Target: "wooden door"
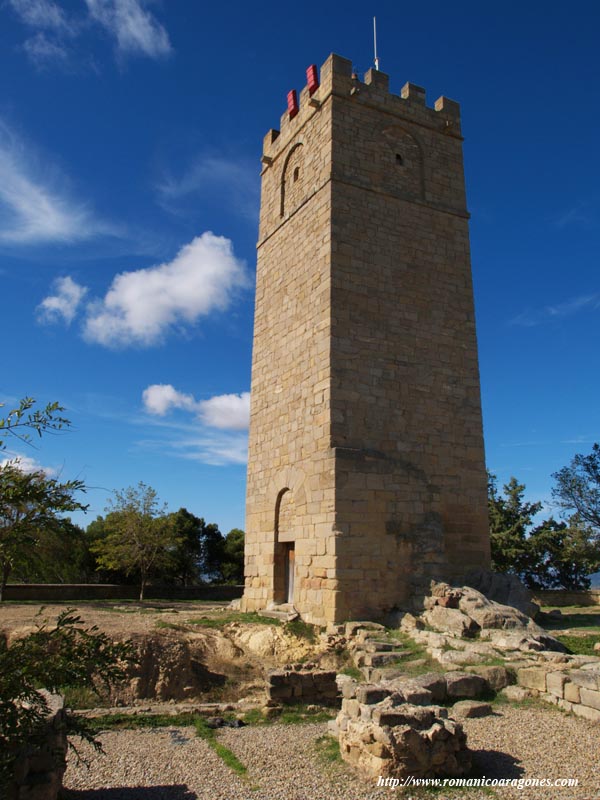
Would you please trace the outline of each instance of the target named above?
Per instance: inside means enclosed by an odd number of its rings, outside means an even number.
[[[286,560],[286,602],[293,605],[294,599],[294,589],[295,567],[295,552],[294,543],[289,543],[287,547]]]

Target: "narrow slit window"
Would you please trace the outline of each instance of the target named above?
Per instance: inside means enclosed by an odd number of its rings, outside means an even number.
[[[404,164],[404,160],[402,155],[400,153],[396,153],[395,158],[397,164],[401,166]]]
[[[293,182],[297,182],[300,176],[300,168],[296,166],[293,172]]]

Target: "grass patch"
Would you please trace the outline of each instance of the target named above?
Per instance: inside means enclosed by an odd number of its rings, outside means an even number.
[[[214,751],[232,771],[242,777],[246,777],[247,772],[247,768],[237,757],[233,752],[218,740],[217,730],[208,727],[206,720],[201,717],[196,717],[194,724],[196,730],[196,734],[201,738],[205,740]]]
[[[335,714],[332,710],[316,706],[309,706],[301,704],[297,705],[283,707],[280,713],[268,718],[263,715],[260,709],[252,709],[245,713],[241,720],[247,725],[257,726],[270,725],[276,723],[291,725],[295,724],[318,723],[325,722],[334,718]]]
[[[486,658],[482,661],[472,666],[480,667],[487,666],[499,666],[506,667],[506,660],[499,656],[497,657],[492,657]]]
[[[147,728],[180,727],[194,726],[197,715],[192,713],[183,713],[172,715],[140,715],[118,714],[90,718],[89,723],[95,734],[102,731],[119,730],[131,730]]]
[[[330,764],[341,763],[343,760],[340,751],[338,739],[328,734],[324,735],[319,737],[315,741],[315,748],[318,757],[323,763]]]
[[[74,710],[104,707],[108,707],[110,703],[108,699],[100,695],[90,687],[63,687],[60,691],[64,698],[64,702],[66,707]]]
[[[361,670],[357,667],[349,664],[345,666],[339,670],[339,674],[346,675],[360,682],[364,682],[364,676]]]
[[[594,645],[600,642],[600,633],[593,635],[578,636],[574,635],[558,635],[556,638],[570,650],[570,652],[577,655],[596,656],[600,655],[597,651],[594,650]]]
[[[550,711],[556,711],[564,715],[565,711],[556,705],[545,701],[538,697],[531,697],[520,700],[511,700],[499,691],[494,699],[490,701],[494,707],[509,706],[524,709]]]
[[[175,727],[194,727],[197,735],[206,741],[227,766],[240,776],[245,777],[248,769],[237,757],[233,752],[218,740],[218,730],[209,727],[205,718],[193,713],[183,713],[174,715],[152,715],[142,716],[119,714],[89,719],[90,726],[95,734],[103,731],[116,730]]]
[[[562,616],[555,619],[543,619],[541,624],[545,628],[551,630],[563,630],[573,628],[586,630],[592,632],[600,632],[600,612],[597,606],[570,606],[559,609],[562,611]],[[542,612],[547,613],[557,607],[542,607]]]
[[[276,721],[285,724],[319,723],[327,721],[334,718],[335,714],[330,710],[319,707],[301,705],[285,707],[279,716]]]
[[[281,626],[281,621],[277,619],[269,617],[264,617],[255,612],[244,613],[242,612],[228,612],[217,616],[211,617],[205,616],[186,620],[186,624],[210,628],[220,628],[228,624],[235,623],[263,624],[270,625]]]
[[[186,629],[185,625],[174,623],[167,622],[162,620],[158,620],[155,624],[156,629],[165,629],[179,631],[185,631]]]
[[[423,662],[418,664],[411,664],[407,657],[403,657],[397,662],[397,666],[401,666],[404,672],[409,676],[417,676],[421,674],[433,672],[446,672],[445,668],[437,661],[430,656],[423,645],[416,642],[409,636],[400,630],[394,629],[386,629],[385,636],[387,640],[396,644],[405,650],[409,651],[411,659],[417,660]]]
[[[295,636],[296,638],[303,639],[311,644],[315,644],[317,640],[318,631],[316,627],[298,618],[288,622],[284,625],[284,629],[285,633]]]

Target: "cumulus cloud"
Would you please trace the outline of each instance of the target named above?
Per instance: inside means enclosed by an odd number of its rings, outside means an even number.
[[[155,58],[168,55],[172,49],[167,31],[148,10],[144,9],[140,0],[85,0],[91,18],[105,28],[116,40],[118,50],[124,54],[140,54]]]
[[[0,468],[1,468],[7,465],[12,465],[18,467],[22,472],[29,473],[43,472],[47,477],[53,477],[57,474],[54,468],[41,465],[37,460],[31,457],[18,454],[0,461]]]
[[[70,199],[65,192],[61,192],[57,185],[64,182],[55,169],[53,176],[48,174],[48,169],[36,168],[35,154],[0,119],[0,242],[16,244],[34,244],[52,242],[70,242],[89,238],[102,233],[110,233],[110,228],[95,219],[86,205]]]
[[[181,249],[172,261],[157,266],[119,274],[114,279],[104,299],[88,304],[84,332],[85,339],[114,348],[133,345],[147,346],[159,343],[169,331],[185,324],[190,325],[214,311],[225,311],[238,290],[248,285],[248,278],[243,262],[235,257],[232,244],[228,239],[206,232]]]
[[[221,429],[243,430],[248,428],[250,411],[250,392],[245,392],[240,394],[227,394],[213,397],[200,403],[199,416],[208,426]]]
[[[145,409],[152,414],[160,416],[164,416],[167,412],[173,408],[182,408],[188,410],[196,410],[197,404],[192,395],[182,393],[178,391],[170,384],[156,384],[150,386],[145,389],[142,396]]]
[[[206,400],[197,400],[191,395],[180,392],[169,384],[154,384],[145,389],[142,396],[145,409],[148,413],[159,416],[164,416],[173,408],[183,409],[194,413],[201,422],[208,427],[220,429],[235,430],[246,430],[249,424],[250,402],[250,392],[244,392],[240,394],[227,394],[215,396]]]
[[[145,410],[157,420],[151,423],[163,432],[158,439],[148,439],[138,444],[176,457],[214,465],[243,464],[247,462],[247,431],[250,407],[250,393],[217,395],[205,400],[196,400],[193,395],[181,392],[169,384],[154,384],[144,390],[142,397]],[[187,424],[163,419],[172,409],[181,409],[194,415],[194,420]]]
[[[67,276],[57,279],[54,283],[54,294],[48,296],[40,303],[37,309],[38,321],[45,323],[56,323],[63,322],[68,325],[73,321],[83,299],[87,293],[87,288],[77,283],[71,277]]]

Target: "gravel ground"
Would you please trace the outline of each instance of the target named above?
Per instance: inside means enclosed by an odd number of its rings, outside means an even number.
[[[376,787],[362,779],[343,763],[327,764],[315,750],[315,740],[326,732],[325,724],[283,725],[222,730],[219,737],[249,769],[245,780],[233,774],[203,740],[197,738],[191,728],[107,732],[101,736],[107,755],[95,755],[86,748],[81,749],[91,761],[89,769],[71,760],[65,779],[67,800],[366,800],[422,798],[441,800],[487,800],[491,797],[507,800],[596,800],[600,797],[600,727],[550,709],[524,709],[504,705],[493,717],[464,721],[479,773],[489,778],[579,778],[579,787],[501,788],[485,792],[477,789],[430,793]]]

